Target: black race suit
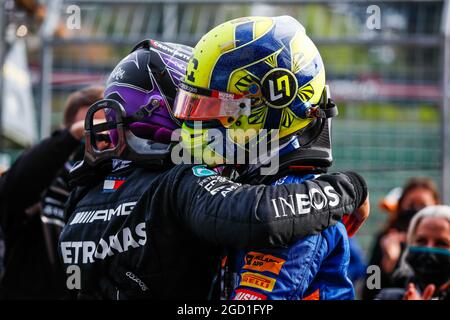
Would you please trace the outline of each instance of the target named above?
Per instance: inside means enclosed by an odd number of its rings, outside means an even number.
[[[158,172],[130,166],[113,172],[90,188],[80,187],[73,192],[69,200],[67,213],[70,218],[60,237],[60,251],[68,276],[68,286],[78,291],[79,297],[124,299],[128,298],[183,299],[205,299],[210,297],[213,280],[219,267],[220,247],[227,246],[239,248],[285,246],[304,236],[318,233],[339,221],[344,213],[350,213],[366,199],[366,186],[364,180],[354,173],[323,175],[317,179],[298,184],[275,186],[252,186],[235,183],[205,168],[184,165]],[[317,198],[319,193],[326,199],[314,199],[324,205],[319,211],[311,205],[310,193]],[[293,203],[298,214],[293,215],[285,206]],[[327,201],[338,196],[340,201]]]

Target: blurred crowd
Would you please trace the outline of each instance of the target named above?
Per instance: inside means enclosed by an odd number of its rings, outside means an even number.
[[[413,300],[421,297],[427,299],[439,293],[444,294],[448,291],[450,237],[450,207],[440,205],[440,196],[435,185],[431,179],[418,177],[409,179],[403,188],[395,190],[380,202],[380,207],[384,208],[389,215],[386,225],[376,237],[374,246],[371,253],[369,264],[379,266],[381,271],[380,283],[382,290],[364,287],[363,299],[398,299]]]
[[[91,104],[102,98],[104,87],[89,87],[71,94],[67,100],[61,128],[55,131],[51,136],[25,151],[1,177],[0,184],[0,224],[2,232],[2,272],[0,296],[15,299],[23,299],[32,298],[49,299],[63,297],[66,291],[65,276],[60,265],[60,260],[57,254],[57,246],[60,232],[64,224],[64,206],[70,193],[68,174],[74,163],[83,158],[84,148],[82,141],[84,134],[84,125],[86,113]]]

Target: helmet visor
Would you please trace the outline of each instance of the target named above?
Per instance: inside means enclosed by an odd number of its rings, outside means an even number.
[[[221,122],[224,127],[231,126],[241,115],[250,115],[251,103],[251,99],[241,95],[194,87],[185,84],[181,84],[174,103],[173,110],[175,117],[185,120],[194,121],[204,121],[217,120]]]

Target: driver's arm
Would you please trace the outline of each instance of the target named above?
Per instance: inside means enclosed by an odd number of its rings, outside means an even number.
[[[181,166],[175,171],[172,183],[172,199],[176,199],[173,206],[181,220],[198,236],[214,243],[234,247],[258,247],[285,246],[305,236],[318,233],[339,221],[344,214],[350,214],[364,202],[367,196],[367,187],[363,178],[359,175],[352,172],[329,174],[323,175],[316,179],[299,184],[293,184],[273,186],[259,185],[243,185],[233,182],[226,178],[215,174],[205,177],[196,177],[191,166]]]

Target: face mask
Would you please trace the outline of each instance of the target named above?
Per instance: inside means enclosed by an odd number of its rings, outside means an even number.
[[[437,288],[438,288],[445,283],[450,280],[450,250],[438,248],[422,247],[413,247],[409,247],[409,251],[406,257],[406,261],[412,268],[417,278],[420,282],[422,289],[429,284],[435,284]]]

